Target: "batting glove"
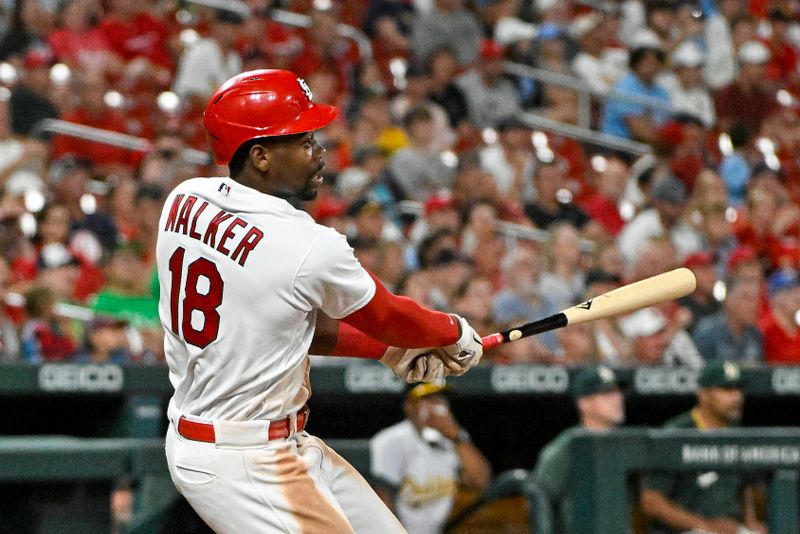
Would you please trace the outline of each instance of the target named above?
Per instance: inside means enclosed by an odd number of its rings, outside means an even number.
[[[395,347],[389,347],[379,361],[391,369],[396,376],[408,383],[423,382],[429,382],[449,375],[439,354],[431,348],[417,349],[407,349]]]
[[[481,338],[465,319],[452,313],[453,317],[457,319],[460,331],[460,336],[455,344],[438,348],[436,352],[446,367],[449,375],[456,376],[462,375],[472,368],[478,365],[483,353],[483,347]]]

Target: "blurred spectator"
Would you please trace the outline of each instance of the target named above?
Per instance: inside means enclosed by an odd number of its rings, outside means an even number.
[[[127,338],[125,333],[126,321],[109,317],[99,316],[90,321],[86,326],[84,345],[75,356],[74,361],[82,363],[106,364],[104,363],[124,364],[130,362],[130,356],[127,346]]]
[[[432,286],[432,298],[436,309],[445,309],[451,306],[458,292],[473,274],[474,270],[470,260],[453,249],[445,248],[438,253],[430,267]]]
[[[158,297],[152,293],[150,286],[150,273],[141,260],[141,252],[137,244],[121,244],[110,254],[104,269],[107,282],[105,286],[94,298],[91,303],[91,308],[95,313],[104,314],[129,321],[135,328],[154,328],[161,325],[158,315]]]
[[[571,395],[575,402],[579,417],[579,423],[563,431],[541,450],[532,475],[534,480],[544,489],[554,509],[558,532],[566,534],[573,534],[577,532],[574,525],[577,504],[573,498],[573,486],[575,479],[571,474],[571,443],[576,433],[583,428],[591,432],[607,431],[622,424],[625,417],[624,398],[613,371],[605,366],[583,369],[575,378],[571,386]]]
[[[114,53],[106,36],[97,26],[102,12],[102,8],[98,0],[73,0],[61,4],[59,12],[59,28],[50,34],[48,41],[57,60],[75,69],[79,68],[89,71],[119,73],[122,67],[120,58]]]
[[[169,79],[174,64],[169,53],[170,49],[167,45],[168,31],[164,23],[152,14],[148,4],[135,2],[128,0],[109,0],[108,9],[99,26],[115,53],[127,63],[127,67],[157,70],[155,77],[161,80]]]
[[[558,311],[547,295],[540,290],[540,278],[542,270],[542,261],[540,253],[534,246],[520,244],[516,247],[509,250],[503,260],[503,288],[492,297],[492,309],[494,320],[500,324],[522,324],[552,315]],[[534,337],[534,346],[529,349],[532,354],[555,354],[559,347],[558,341],[554,332],[548,331]]]
[[[632,361],[632,350],[629,340],[625,339],[617,320],[609,318],[595,320],[590,323],[595,358],[613,367],[624,365]],[[588,300],[619,287],[622,283],[621,277],[614,273],[595,268],[587,272],[585,281],[586,291],[583,300]]]
[[[631,344],[633,361],[635,365],[678,365],[696,368],[702,366],[703,360],[689,335],[682,327],[679,321],[668,321],[658,309],[652,307],[639,310],[619,320],[620,328]]]
[[[466,254],[473,258],[486,253],[486,251],[480,249],[481,244],[487,243],[497,235],[497,209],[490,201],[481,199],[466,207],[466,221],[461,236],[461,250]]]
[[[587,323],[582,323],[557,330],[556,335],[560,344],[560,349],[554,362],[569,366],[592,364],[596,363],[598,359],[598,351],[593,334],[592,326]]]
[[[139,183],[136,189],[134,199],[134,206],[136,211],[135,228],[135,233],[131,236],[133,241],[142,249],[142,258],[146,266],[153,266],[157,234],[161,211],[167,194],[161,187],[151,184]]]
[[[48,49],[37,49],[29,52],[23,58],[23,68],[19,70],[20,80],[11,90],[10,102],[11,120],[12,131],[16,134],[24,136],[32,136],[36,125],[40,120],[60,117],[51,93],[52,85],[50,79],[50,71],[54,58]],[[43,140],[49,140],[49,134],[40,134],[36,136]]]
[[[718,90],[714,97],[718,120],[718,127],[726,131],[736,124],[740,125],[748,132],[749,136],[754,136],[758,133],[761,122],[775,111],[778,107],[772,82],[766,77],[766,67],[770,57],[769,49],[762,43],[758,41],[748,41],[741,46],[737,54],[739,62],[739,71],[734,81]]]
[[[652,207],[641,212],[624,227],[618,238],[618,244],[623,255],[629,263],[635,260],[646,242],[657,237],[668,237],[678,250],[679,259],[694,251],[700,250],[701,246],[699,234],[682,220],[687,200],[687,194],[686,189],[682,182],[672,177],[665,177],[653,185],[650,195]]]
[[[35,364],[46,362],[67,360],[73,356],[76,348],[75,342],[65,330],[64,325],[65,321],[57,317],[54,310],[57,300],[56,294],[48,288],[42,287],[34,287],[25,294],[25,310],[27,317],[21,328],[21,354],[24,361]]]
[[[32,188],[44,193],[45,185],[41,177],[48,150],[44,143],[33,139],[19,138],[12,133],[9,114],[10,110],[9,91],[4,88],[0,88],[0,186],[4,191],[14,195],[22,195]]]
[[[415,108],[422,107],[430,113],[433,124],[433,134],[430,149],[434,152],[440,152],[451,148],[457,139],[451,126],[448,115],[441,105],[428,99],[428,94],[431,83],[430,73],[425,69],[419,67],[415,64],[411,64],[405,74],[406,87],[404,91],[395,96],[391,103],[392,115],[400,121],[409,112]]]
[[[737,207],[744,202],[747,191],[747,186],[751,176],[751,168],[746,156],[746,148],[750,140],[749,132],[739,124],[734,124],[728,133],[733,150],[730,154],[724,155],[719,166],[719,171],[725,183],[728,194],[728,202],[733,207]]]
[[[129,124],[118,110],[109,107],[106,103],[105,96],[110,87],[102,75],[87,73],[78,80],[74,90],[78,98],[78,105],[62,119],[64,120],[106,130],[127,133],[126,128]],[[68,155],[88,159],[100,172],[132,174],[132,167],[140,161],[140,155],[119,147],[58,134],[54,137],[52,157],[57,158]]]
[[[498,330],[493,319],[492,310],[492,297],[494,290],[492,280],[477,274],[470,277],[459,287],[454,295],[453,306],[454,312],[466,318],[480,335],[487,335]]]
[[[757,254],[753,248],[746,245],[736,247],[727,258],[726,269],[729,278],[743,280],[751,282],[760,285],[763,280],[764,276],[763,270]]]
[[[210,35],[187,47],[180,58],[173,85],[173,91],[183,98],[196,97],[204,103],[217,87],[230,78],[242,71],[242,60],[238,52],[234,47],[238,31],[244,22],[242,16],[233,11],[218,9],[210,27]]]
[[[354,113],[354,122],[351,128],[351,143],[357,147],[374,145],[384,151],[387,156],[391,156],[395,151],[406,146],[409,141],[404,130],[392,123],[388,97],[382,92],[369,92],[362,100]]]
[[[20,356],[20,341],[15,324],[9,313],[8,306],[6,300],[8,293],[11,273],[8,262],[5,256],[0,256],[0,363],[7,363],[17,361]]]
[[[758,364],[764,360],[764,347],[763,336],[756,326],[759,306],[760,290],[758,284],[750,280],[733,278],[729,281],[726,298],[722,310],[700,321],[695,328],[693,338],[698,349],[705,360],[710,363],[725,361],[732,361],[745,364]]]
[[[403,408],[406,419],[377,433],[370,441],[370,470],[376,492],[409,532],[417,534],[433,534],[441,532],[453,505],[457,492],[461,488],[480,492],[488,486],[491,476],[490,465],[484,456],[473,444],[468,434],[455,419],[445,395],[445,386],[435,383],[422,383],[409,386]]]
[[[553,304],[559,310],[569,307],[580,302],[585,290],[585,274],[583,264],[583,258],[580,246],[580,237],[575,227],[568,223],[558,223],[550,228],[550,232],[546,255],[547,259],[547,269],[541,274],[540,290]]]
[[[506,117],[497,125],[498,137],[498,142],[487,146],[480,151],[481,168],[495,179],[498,190],[503,197],[510,201],[522,202],[533,200],[535,193],[533,185],[533,178],[536,162],[533,152],[533,145],[531,141],[531,129],[515,117]]]
[[[594,192],[580,201],[579,206],[591,219],[598,222],[609,236],[617,236],[625,225],[625,221],[620,214],[619,203],[629,177],[629,166],[619,158],[608,158],[606,162],[606,168],[598,172],[594,188]]]
[[[440,105],[446,111],[452,128],[458,128],[468,117],[467,103],[463,93],[454,82],[458,69],[457,61],[452,51],[442,47],[432,52],[427,63],[431,78],[431,82],[428,95],[429,100]]]
[[[473,14],[465,8],[463,0],[433,0],[434,8],[430,13],[424,14],[417,13],[412,24],[412,33],[411,38],[414,55],[419,62],[426,62],[434,51],[441,48],[447,48],[453,51],[458,62],[462,65],[468,65],[474,62],[478,55],[482,31],[479,22]]]
[[[720,311],[722,307],[714,294],[714,288],[718,280],[712,255],[705,251],[701,251],[688,255],[683,263],[683,267],[690,269],[694,274],[698,285],[693,293],[678,299],[678,303],[689,310],[692,314],[692,320],[688,328],[689,332],[693,333],[695,326],[703,319]]]
[[[336,94],[342,94],[353,90],[355,86],[359,59],[357,50],[353,42],[339,35],[337,28],[339,23],[338,14],[339,6],[331,6],[331,9],[315,9],[310,13],[312,25],[304,33],[304,46],[294,58],[289,68],[301,77],[308,78],[312,72],[329,68],[333,68],[337,75]],[[374,70],[375,82],[382,84],[380,72],[374,63],[361,63],[360,68],[369,67]]]
[[[664,472],[645,475],[641,482],[641,504],[643,512],[654,521],[649,532],[670,533],[697,531],[720,533],[738,533],[745,527],[749,532],[766,533],[766,527],[757,519],[752,484],[738,471],[709,471],[705,472],[668,473]],[[678,429],[717,430],[737,426],[741,418],[744,399],[743,388],[744,384],[739,367],[731,362],[717,362],[708,364],[702,371],[698,379],[697,404],[693,409],[667,421],[664,427]]]
[[[707,82],[710,88],[717,89],[725,86],[732,82],[736,73],[737,66],[736,57],[736,48],[733,41],[732,28],[733,21],[745,14],[745,2],[741,0],[722,0],[716,3],[716,8],[709,14],[705,26],[705,41],[708,45],[708,55],[704,73]]]
[[[705,55],[698,45],[690,41],[685,41],[674,50],[670,57],[670,63],[674,71],[674,76],[664,76],[659,79],[659,83],[667,90],[675,111],[689,114],[699,119],[705,127],[710,128],[715,124],[715,115],[714,100],[705,85],[702,76],[702,68],[705,63]]]
[[[552,225],[559,222],[568,223],[578,228],[582,228],[589,220],[588,215],[578,206],[573,201],[573,194],[564,187],[568,181],[568,166],[566,161],[555,156],[551,161],[539,159],[534,172],[534,200],[526,203],[524,208],[527,215],[536,226],[543,229],[547,229]]]
[[[779,9],[774,9],[769,12],[768,19],[770,30],[766,43],[770,50],[771,60],[768,66],[767,73],[771,79],[790,84],[798,82],[798,51],[791,35],[791,27],[794,21],[785,13]]]
[[[409,239],[413,245],[418,245],[426,235],[429,235],[442,229],[446,229],[454,233],[458,233],[461,228],[461,218],[452,198],[449,194],[433,194],[423,203],[423,216],[416,220],[409,233]]]
[[[403,123],[409,138],[409,146],[398,150],[389,162],[389,172],[405,198],[423,202],[432,194],[451,185],[453,177],[453,169],[444,164],[438,153],[432,150],[434,131],[433,120],[429,111],[421,106],[410,111],[405,117]]]
[[[51,163],[48,175],[48,182],[53,202],[63,204],[69,210],[71,230],[85,229],[93,234],[106,251],[112,249],[116,246],[117,238],[117,228],[112,218],[106,213],[98,209],[91,213],[86,213],[81,203],[82,199],[88,192],[89,182],[92,178],[93,169],[88,161],[70,155],[56,159]],[[83,254],[94,261],[97,257],[86,251]]]
[[[54,29],[55,21],[55,13],[58,7],[58,2],[51,0],[16,0],[9,30],[0,41],[0,60],[4,61],[16,55],[22,55],[34,49],[47,47],[48,34]]]
[[[655,142],[659,126],[665,122],[670,114],[661,109],[648,108],[642,105],[611,99],[605,105],[601,129],[605,133],[645,142]],[[653,44],[634,48],[629,59],[630,72],[614,84],[613,90],[620,93],[653,98],[668,106],[670,105],[670,97],[666,90],[655,83],[655,77],[664,67],[664,51]]]
[[[626,72],[626,65],[619,60],[626,54],[622,50],[608,46],[606,39],[607,33],[603,25],[610,22],[608,16],[604,17],[597,11],[577,16],[570,27],[570,34],[577,41],[579,48],[571,63],[572,71],[592,88],[597,91],[608,91]]]
[[[798,318],[800,318],[800,279],[795,271],[777,271],[768,280],[770,308],[760,318],[758,325],[764,339],[764,353],[765,359],[768,363],[781,365],[790,364],[800,364],[800,329],[798,329]]]
[[[479,58],[475,66],[457,79],[456,84],[463,93],[467,104],[470,121],[480,129],[493,127],[497,125],[501,119],[519,114],[521,107],[520,95],[512,82],[503,77],[504,52],[502,47],[499,43],[485,39],[481,45]]]

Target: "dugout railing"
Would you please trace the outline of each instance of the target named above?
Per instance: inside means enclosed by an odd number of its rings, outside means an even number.
[[[657,430],[629,428],[603,433],[584,431],[576,435],[571,447],[570,474],[576,514],[574,519],[576,531],[597,534],[617,534],[631,530],[633,503],[637,497],[636,479],[639,474],[650,472],[680,473],[685,472],[733,471],[741,473],[760,473],[768,479],[767,523],[771,534],[797,534],[800,530],[800,503],[797,472],[800,467],[800,428],[740,428],[711,431],[661,429]]]

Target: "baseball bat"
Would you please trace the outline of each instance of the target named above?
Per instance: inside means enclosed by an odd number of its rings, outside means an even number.
[[[687,295],[696,289],[696,280],[692,271],[686,268],[679,268],[674,270],[619,287],[545,318],[504,331],[488,335],[482,338],[484,350],[529,336],[572,325],[633,311]]]

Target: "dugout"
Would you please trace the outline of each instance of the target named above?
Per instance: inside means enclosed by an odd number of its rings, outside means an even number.
[[[108,532],[108,492],[121,476],[138,481],[137,508],[140,517],[157,516],[170,501],[171,484],[166,477],[162,437],[166,427],[165,409],[171,390],[164,366],[130,367],[111,365],[48,364],[40,366],[22,365],[0,365],[0,409],[4,415],[0,433],[0,532]],[[580,369],[555,366],[520,365],[476,368],[466,375],[451,381],[453,412],[491,462],[495,475],[516,468],[532,469],[540,449],[560,431],[576,422],[577,415],[568,393],[570,380]],[[403,417],[401,408],[403,384],[378,362],[362,361],[313,367],[310,432],[326,439],[362,470],[368,465],[365,440]],[[621,370],[618,374],[626,389],[627,425],[656,427],[694,404],[697,372],[682,368],[651,367]],[[796,408],[800,392],[800,368],[755,368],[743,370],[748,380],[743,426],[774,426],[787,433],[796,422]],[[594,488],[602,487],[605,473],[595,462],[590,468],[597,470]],[[774,471],[785,485],[793,468]],[[587,504],[587,508],[617,506],[607,503]],[[23,520],[8,528],[8,517]],[[602,445],[591,456],[602,457]]]

